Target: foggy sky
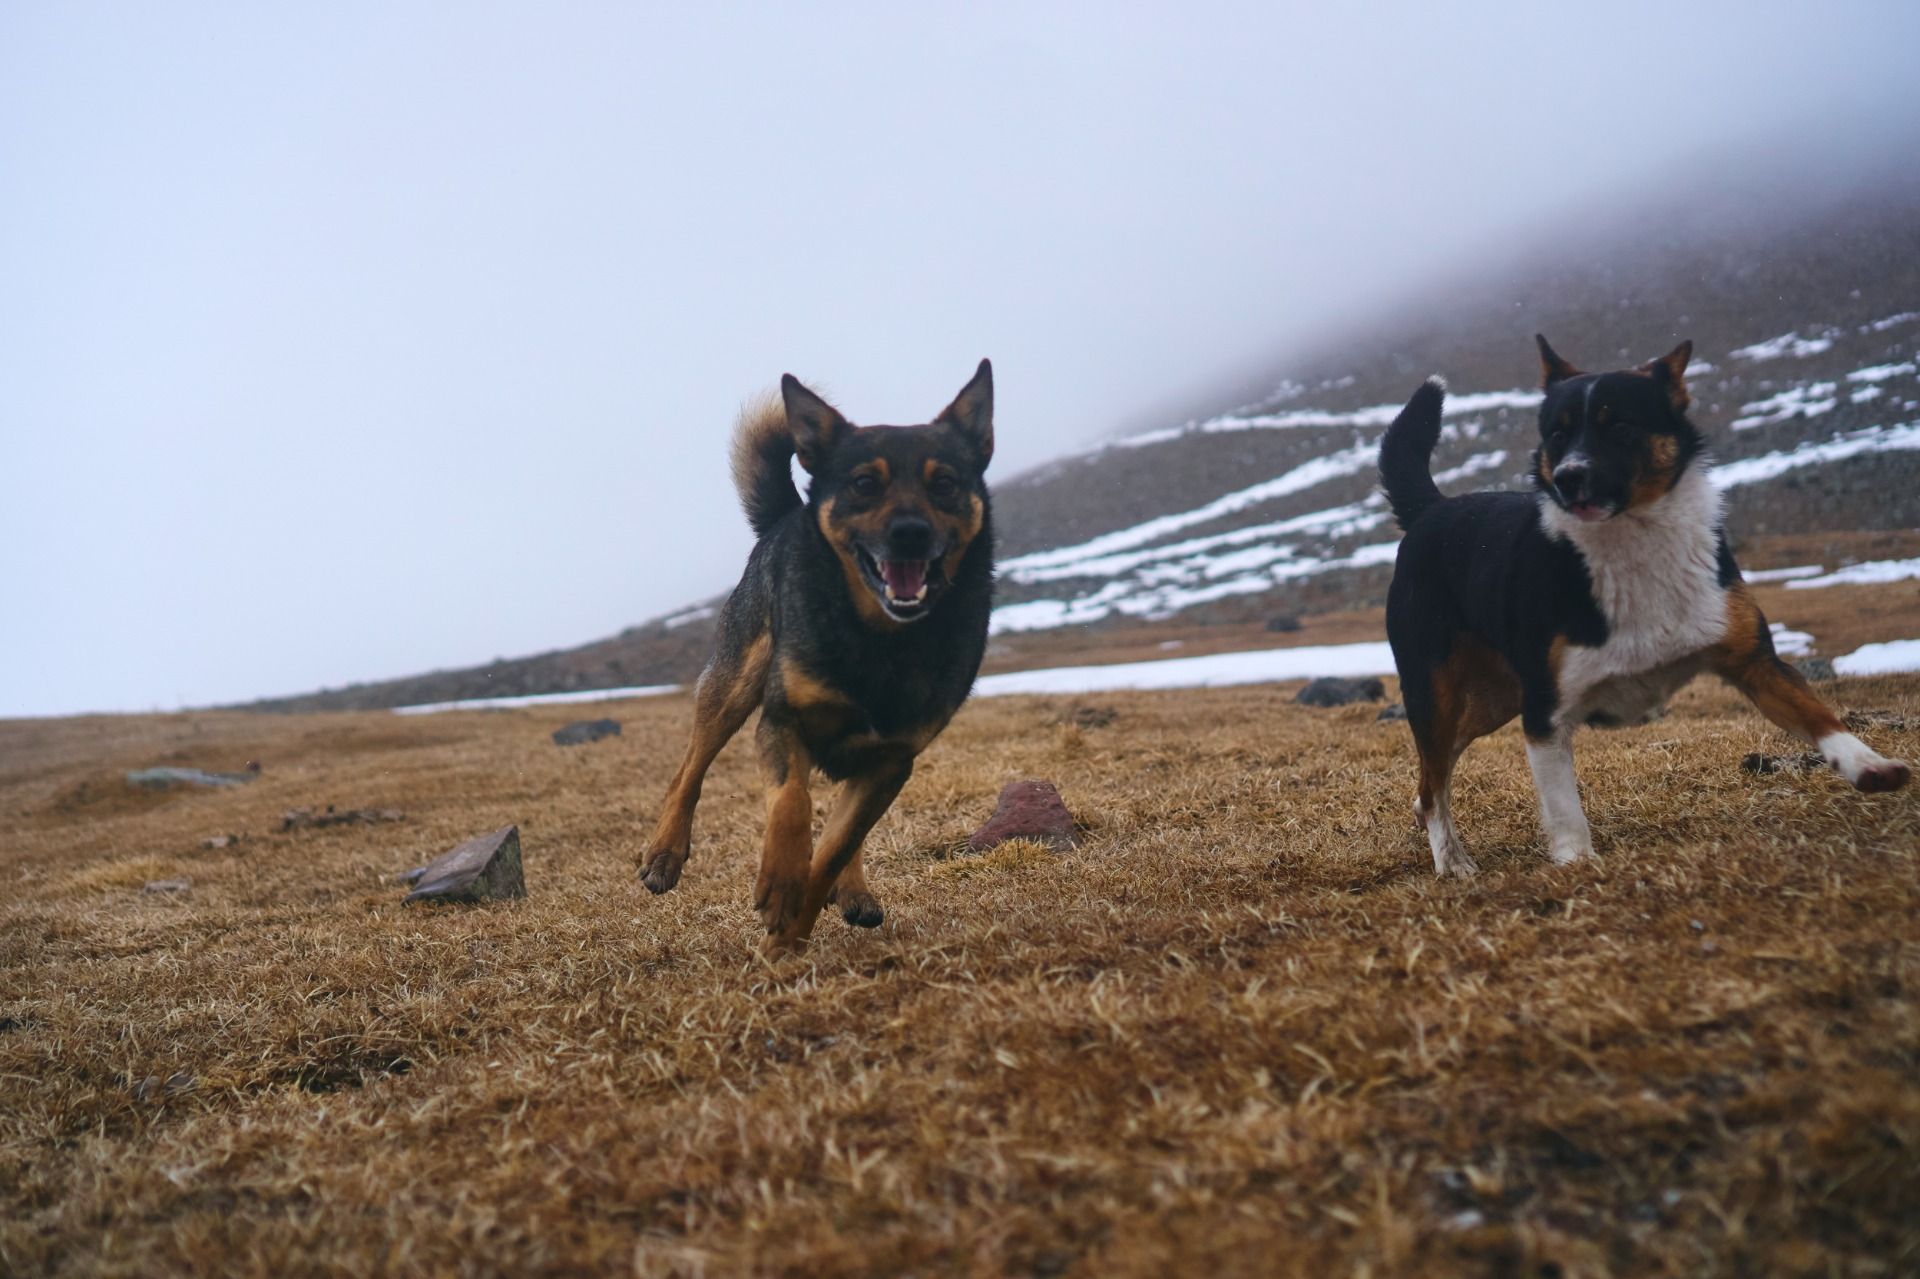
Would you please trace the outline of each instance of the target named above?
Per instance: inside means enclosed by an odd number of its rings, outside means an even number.
[[[1911,112],[1920,7],[1908,5],[1538,6],[1261,6],[765,7],[597,5],[18,5],[0,8],[0,602],[0,715],[208,704],[481,662],[594,639],[731,584],[750,540],[726,478],[725,439],[738,403],[793,370],[860,422],[923,422],[959,388],[983,354],[996,362],[1000,477],[1107,433],[1183,415],[1250,371],[1569,208],[1635,199],[1655,176],[1773,136]]]

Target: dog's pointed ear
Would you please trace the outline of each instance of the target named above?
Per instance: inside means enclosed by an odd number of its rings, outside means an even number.
[[[1543,389],[1550,389],[1559,382],[1582,375],[1583,371],[1570,364],[1555,351],[1542,334],[1535,334],[1541,360]]]
[[[833,449],[851,428],[851,424],[833,407],[789,374],[782,377],[781,391],[789,428],[800,463],[810,474],[815,473]]]
[[[974,449],[980,469],[984,470],[991,459],[994,446],[993,423],[994,398],[991,363],[988,359],[982,359],[973,377],[936,420],[936,424],[948,426],[964,437]]]
[[[1666,355],[1641,366],[1640,370],[1663,384],[1675,409],[1683,412],[1690,405],[1690,395],[1684,379],[1684,372],[1690,360],[1692,349],[1691,340],[1684,340]]]

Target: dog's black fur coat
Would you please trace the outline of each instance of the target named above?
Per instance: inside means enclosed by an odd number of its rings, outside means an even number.
[[[644,857],[641,881],[654,893],[673,888],[689,854],[693,813],[707,768],[727,740],[759,709],[758,741],[769,781],[769,822],[755,898],[775,951],[800,947],[826,899],[838,900],[848,921],[872,927],[884,916],[866,886],[860,855],[864,838],[911,775],[915,757],[940,733],[970,692],[985,651],[993,588],[991,502],[983,477],[993,451],[993,390],[990,364],[983,360],[972,381],[932,423],[923,426],[859,428],[790,376],[782,381],[782,400],[747,412],[735,435],[732,469],[743,506],[758,539],[739,582],[722,609],[712,657],[697,687],[692,739]],[[845,785],[815,852],[808,778],[815,769]],[[804,499],[792,481],[795,458],[811,476]]]

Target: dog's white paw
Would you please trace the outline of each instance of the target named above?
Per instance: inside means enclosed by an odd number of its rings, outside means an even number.
[[[1557,865],[1569,865],[1592,859],[1596,855],[1590,837],[1583,832],[1580,837],[1569,836],[1554,839],[1551,844],[1549,854],[1551,861]]]

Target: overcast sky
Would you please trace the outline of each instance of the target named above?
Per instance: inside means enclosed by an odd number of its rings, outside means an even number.
[[[1626,199],[1678,163],[1779,134],[1911,110],[1920,5],[1555,6],[837,6],[14,3],[0,9],[0,715],[207,704],[486,661],[594,639],[731,584],[749,540],[726,478],[725,439],[738,402],[790,371],[817,381],[856,422],[922,422],[948,400],[984,354],[996,361],[1001,476],[1103,435],[1191,409],[1315,335],[1584,201]]]

